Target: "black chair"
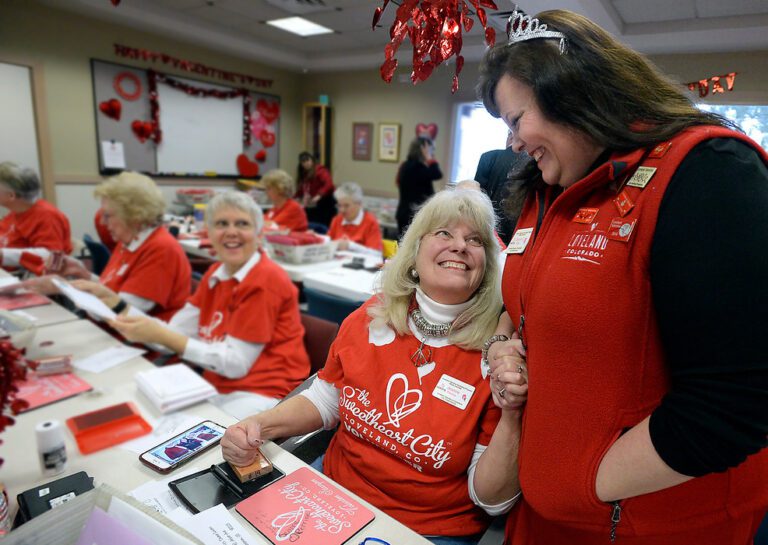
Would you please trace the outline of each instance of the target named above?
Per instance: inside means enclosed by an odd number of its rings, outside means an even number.
[[[309,356],[311,367],[311,375],[284,398],[281,402],[295,396],[309,387],[316,376],[316,372],[324,366],[330,347],[336,336],[339,327],[337,323],[302,313],[300,318],[305,329],[304,340],[304,346]],[[280,446],[305,462],[309,464],[325,452],[336,430],[324,430],[320,429],[305,435],[292,437],[276,441]]]
[[[321,223],[313,222],[308,222],[308,229],[313,231],[318,234],[327,234],[329,227]]]
[[[84,233],[83,241],[86,246],[91,257],[92,272],[97,275],[100,275],[104,269],[111,256],[110,250],[102,243],[93,239],[90,235]]]

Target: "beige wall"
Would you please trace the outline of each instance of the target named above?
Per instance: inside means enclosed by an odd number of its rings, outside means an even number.
[[[477,79],[477,63],[468,63],[462,72],[459,91],[453,96],[450,91],[453,66],[440,66],[429,80],[414,86],[408,78],[410,67],[400,67],[391,85],[382,82],[377,68],[362,71],[319,74],[300,74],[241,59],[184,42],[118,26],[23,0],[0,0],[0,60],[26,59],[39,62],[43,67],[53,175],[56,182],[59,204],[73,220],[73,233],[78,236],[89,229],[96,203],[89,199],[90,184],[99,180],[90,65],[90,57],[148,68],[151,64],[115,57],[112,46],[115,42],[162,52],[221,68],[275,80],[271,92],[281,97],[280,166],[295,172],[297,154],[301,149],[301,103],[316,101],[319,94],[328,94],[333,110],[333,174],[336,182],[357,181],[369,194],[396,196],[394,181],[399,163],[380,162],[377,156],[378,124],[383,122],[401,123],[400,162],[404,159],[417,122],[438,124],[437,156],[447,180],[449,176],[455,107],[457,103],[474,100],[474,86]],[[721,103],[768,103],[768,52],[660,56],[653,58],[665,72],[682,82],[738,71],[734,92],[708,98]],[[374,122],[372,161],[352,161],[352,126],[354,122]],[[181,181],[159,180],[169,195]],[[174,73],[172,66],[160,65],[163,71]],[[400,55],[404,59],[409,53],[406,47]]]

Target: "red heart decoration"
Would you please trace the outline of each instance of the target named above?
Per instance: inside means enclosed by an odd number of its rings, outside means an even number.
[[[275,143],[276,138],[274,133],[269,131],[265,129],[261,132],[260,136],[260,140],[263,146],[266,148],[272,147]]]
[[[268,102],[262,98],[257,101],[257,110],[264,118],[270,124],[279,117],[280,113],[280,106],[279,102]]]
[[[148,121],[143,122],[139,120],[134,120],[131,125],[132,130],[134,134],[141,143],[143,143],[149,138],[151,138],[155,131],[155,126],[154,122]]]
[[[109,117],[118,121],[120,120],[122,106],[119,100],[113,98],[107,101],[104,101],[99,104],[99,108],[102,113]]]
[[[416,132],[415,130],[417,136],[426,136],[435,141],[438,131],[438,126],[434,123],[425,124],[423,123],[418,123],[416,126]]]
[[[247,178],[253,178],[257,176],[259,172],[259,165],[256,163],[249,160],[245,154],[239,154],[236,161],[238,172],[242,177]]]
[[[267,156],[266,150],[262,149],[263,150],[259,150],[255,155],[255,159],[259,162],[262,163],[266,160]]]

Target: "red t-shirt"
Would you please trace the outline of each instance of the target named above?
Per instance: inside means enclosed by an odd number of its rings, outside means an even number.
[[[306,213],[303,207],[298,203],[292,199],[288,199],[282,206],[278,208],[274,207],[265,213],[265,219],[277,223],[280,227],[287,228],[293,231],[305,231],[308,227],[308,221]]]
[[[51,204],[42,199],[38,199],[27,211],[21,213],[9,212],[0,222],[0,248],[43,248],[53,251],[62,251],[68,254],[72,252],[70,225],[67,216]]]
[[[500,410],[493,405],[488,382],[481,374],[480,353],[451,345],[424,350],[437,365],[419,381],[417,369],[410,359],[421,343],[412,335],[397,336],[388,328],[372,334],[377,346],[369,338],[369,318],[366,313],[368,303],[346,318],[331,349],[325,366],[317,376],[339,388],[340,426],[324,456],[324,473],[421,535],[463,536],[483,531],[488,525],[488,517],[469,499],[467,470],[476,444],[488,445],[500,417]],[[457,390],[467,405],[462,409],[434,396],[437,385],[446,386],[449,379],[463,382],[467,386]]]
[[[177,240],[163,227],[157,227],[135,251],[129,250],[119,241],[100,277],[101,282],[115,292],[124,292],[153,301],[156,305],[149,314],[167,321],[184,305],[191,291],[191,268],[187,257]]]
[[[332,177],[328,169],[322,165],[315,165],[314,175],[299,180],[299,186],[296,193],[296,198],[302,198],[305,193],[313,197],[318,195],[323,196],[332,194],[335,188],[333,182]]]
[[[304,329],[301,323],[297,289],[283,270],[262,253],[259,261],[240,283],[234,278],[216,283],[213,288],[209,288],[209,279],[221,264],[211,267],[201,281],[197,290],[189,302],[200,310],[198,334],[203,341],[217,342],[222,340],[228,335],[242,341],[263,344],[264,348],[246,376],[238,379],[229,379],[210,371],[204,371],[204,377],[222,393],[237,391],[248,391],[274,398],[283,398],[309,376],[310,364],[303,342]]]
[[[362,222],[358,225],[348,224],[343,224],[343,217],[340,213],[334,217],[331,223],[328,234],[334,241],[345,236],[354,242],[375,250],[382,251],[382,237],[378,221],[374,215],[364,210]]]

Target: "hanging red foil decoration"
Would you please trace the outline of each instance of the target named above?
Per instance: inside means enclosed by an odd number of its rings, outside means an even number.
[[[398,65],[396,55],[399,47],[407,35],[413,47],[413,67],[410,78],[414,84],[426,80],[437,66],[454,56],[456,57],[456,66],[452,82],[452,94],[458,89],[458,79],[464,60],[460,54],[462,47],[462,31],[469,32],[474,24],[473,14],[477,16],[484,30],[485,43],[489,46],[493,46],[495,42],[495,30],[487,25],[487,16],[486,9],[498,10],[493,0],[401,0],[395,14],[395,19],[389,30],[390,38],[384,49],[385,59],[380,68],[381,78],[389,84]],[[375,29],[390,0],[383,0],[382,6],[376,7],[371,26]]]

